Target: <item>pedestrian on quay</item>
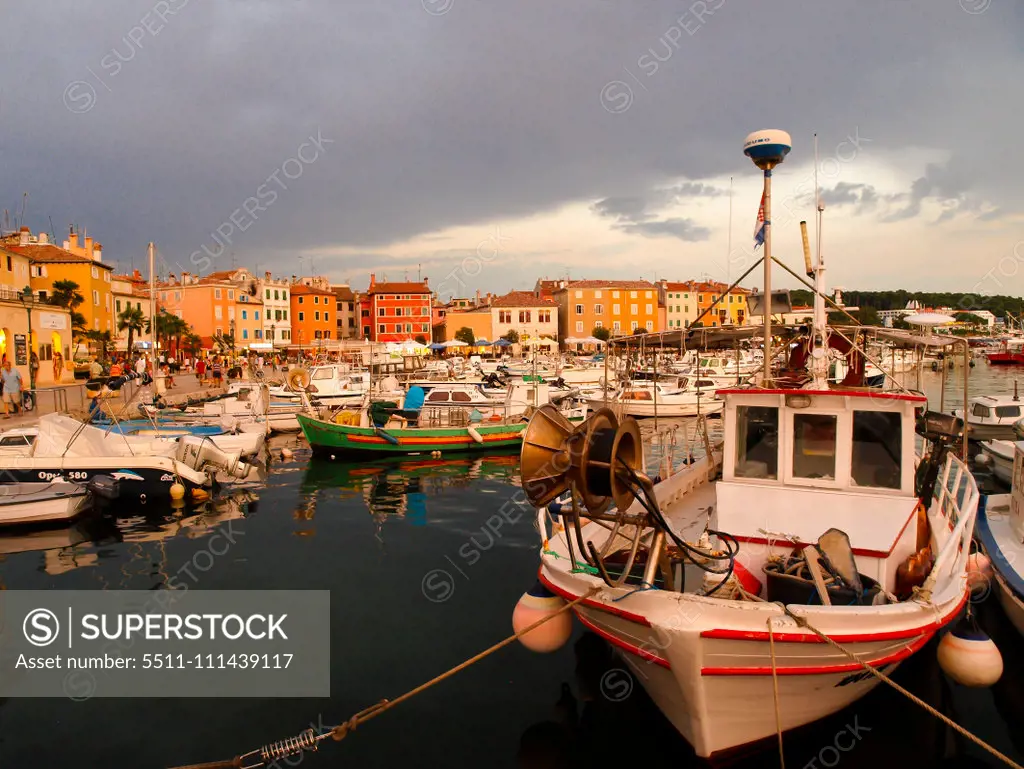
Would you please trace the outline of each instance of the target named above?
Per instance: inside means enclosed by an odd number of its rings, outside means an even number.
[[[56,350],[53,354],[52,362],[53,370],[53,378],[54,384],[58,384],[61,382],[64,366],[62,354]]]
[[[207,382],[206,375],[206,363],[204,359],[201,358],[196,361],[195,370],[198,382],[200,387],[204,386]]]
[[[5,419],[9,417],[10,408],[13,407],[16,414],[21,410],[21,394],[23,387],[23,381],[19,369],[13,368],[9,359],[4,362],[3,367],[0,371],[0,387],[2,391],[0,398],[3,402]]]
[[[96,356],[93,356],[89,369],[89,375],[90,379],[97,379],[101,377],[103,372],[102,366],[99,362]]]
[[[222,384],[223,369],[220,356],[214,356],[211,368],[211,374],[214,387],[221,388]]]

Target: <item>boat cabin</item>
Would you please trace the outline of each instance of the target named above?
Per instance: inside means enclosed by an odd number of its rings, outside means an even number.
[[[911,524],[918,506],[915,489],[915,409],[927,403],[923,396],[860,391],[758,390],[725,389],[718,392],[725,400],[723,477],[717,485],[717,528],[738,538],[752,561],[747,564],[759,570],[770,552],[781,553],[790,543],[803,545],[814,543],[831,527],[848,533],[860,571],[892,590],[897,565],[917,550],[916,527]]]

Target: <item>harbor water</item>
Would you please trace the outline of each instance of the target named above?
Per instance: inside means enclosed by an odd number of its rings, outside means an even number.
[[[0,533],[0,589],[161,590],[173,583],[197,590],[322,589],[331,590],[331,697],[319,699],[114,699],[88,698],[0,700],[0,767],[167,767],[225,759],[304,730],[332,726],[384,698],[395,698],[511,634],[511,609],[537,576],[539,546],[533,515],[517,485],[518,454],[468,458],[411,457],[402,461],[347,463],[315,458],[293,437],[272,441],[278,452],[266,485],[227,492],[196,508],[144,505],[98,511],[68,527]],[[702,765],[603,641],[577,627],[570,642],[556,653],[539,655],[512,644],[320,750],[279,766],[335,767],[568,767],[632,765],[675,768]],[[1002,765],[888,686],[883,686],[835,716],[784,736],[787,767],[992,767]],[[1006,667],[1002,680],[991,689],[969,690],[949,682],[937,669],[934,641],[898,668],[894,678],[917,695],[1017,761],[1024,760],[1024,738],[1018,730],[1024,711],[1018,637],[1008,631],[995,600],[983,596],[975,608],[1001,647]],[[664,453],[688,452],[693,420],[646,420],[643,430],[654,442],[647,465],[655,473]],[[1017,371],[979,365],[969,373],[972,394],[1012,392]],[[773,741],[735,760],[737,766],[779,767],[778,745]],[[948,373],[945,411],[960,405],[960,368]],[[921,386],[937,410],[940,375],[928,371]],[[288,461],[278,458],[282,445],[296,450]],[[215,534],[230,546],[209,547]]]

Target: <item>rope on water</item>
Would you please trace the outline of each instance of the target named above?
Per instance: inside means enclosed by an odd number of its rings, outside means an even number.
[[[781,722],[781,715],[779,689],[778,684],[774,638],[772,619],[770,616],[767,621],[769,640],[771,663],[774,703],[778,742],[780,769],[785,769],[785,762],[783,744],[783,732]]]
[[[340,741],[362,724],[420,693],[449,678],[512,643],[542,625],[590,598],[602,590],[603,586],[595,587],[546,616],[443,673],[392,700],[383,700],[357,713],[345,722],[321,734],[308,729],[296,736],[265,745],[260,748],[227,760],[196,764],[180,765],[172,769],[256,769],[267,766],[272,762],[308,751],[316,752],[320,742],[328,738]]]

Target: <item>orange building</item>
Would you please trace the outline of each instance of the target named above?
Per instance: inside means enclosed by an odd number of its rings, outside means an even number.
[[[238,296],[243,290],[233,283],[214,274],[203,278],[184,272],[179,279],[172,273],[167,280],[157,285],[157,301],[161,308],[183,319],[192,326],[193,332],[201,338],[203,349],[212,349],[216,347],[215,337],[221,337],[235,333],[236,350],[247,346],[242,338],[242,330],[253,328],[248,318],[244,325],[240,323],[239,300]]]
[[[748,319],[747,296],[751,293],[747,289],[736,287],[729,291],[729,284],[713,281],[672,282],[661,281],[662,300],[666,306],[667,325],[670,330],[688,327],[693,324],[706,327],[715,327],[733,325],[744,325]],[[702,316],[714,304],[714,308]],[[713,303],[721,297],[717,304]]]
[[[337,328],[335,315],[336,311],[337,298],[332,290],[303,284],[296,282],[291,285],[291,321],[292,339],[300,349],[314,349],[324,341],[336,338]]]
[[[591,335],[595,327],[608,328],[614,336],[627,335],[640,330],[646,332],[663,330],[659,327],[659,300],[657,287],[648,281],[581,280],[569,282],[562,281],[553,292],[553,297],[559,305],[558,319],[559,341],[569,337],[583,337]]]

